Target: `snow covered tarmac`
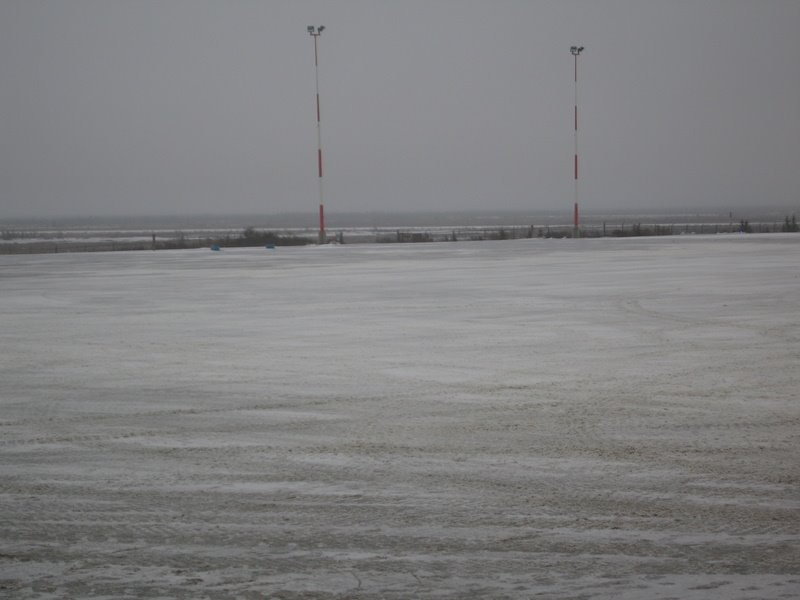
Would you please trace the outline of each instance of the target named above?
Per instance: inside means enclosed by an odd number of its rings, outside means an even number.
[[[492,242],[118,253],[0,256],[0,598],[676,598],[775,599],[800,597],[800,272],[800,235],[774,235]]]

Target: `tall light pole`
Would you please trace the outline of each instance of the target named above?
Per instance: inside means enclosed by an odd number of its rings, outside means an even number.
[[[578,86],[577,71],[578,57],[584,49],[584,46],[571,46],[571,53],[574,57],[574,216],[573,214],[574,224],[573,237],[579,237],[579,225],[578,183]]]
[[[323,196],[323,172],[321,134],[321,116],[320,105],[319,82],[318,38],[325,28],[324,26],[308,26],[307,30],[314,40],[315,73],[316,93],[317,136],[318,138],[318,162],[319,196],[319,243],[323,245],[326,241]]]

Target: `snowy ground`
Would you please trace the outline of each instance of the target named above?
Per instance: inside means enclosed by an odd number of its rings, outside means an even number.
[[[48,255],[0,257],[0,598],[426,598],[759,599],[800,598],[800,234],[458,243]]]

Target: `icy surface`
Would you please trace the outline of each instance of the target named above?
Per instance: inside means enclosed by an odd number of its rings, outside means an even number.
[[[778,235],[381,245],[22,256],[0,256],[0,598],[410,598],[775,599],[800,597],[800,272],[800,235]]]

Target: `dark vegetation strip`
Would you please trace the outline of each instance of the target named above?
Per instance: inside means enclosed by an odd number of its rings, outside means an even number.
[[[166,238],[153,236],[153,240],[98,240],[62,239],[35,241],[21,243],[14,240],[37,238],[36,231],[16,231],[7,230],[0,232],[0,254],[32,254],[49,253],[187,249],[209,247],[229,248],[236,247],[281,246],[295,246],[316,243],[316,232],[308,237],[282,234],[248,227],[239,236],[193,238],[179,232],[173,237]],[[421,227],[414,230],[377,231],[371,236],[355,237],[345,240],[343,232],[333,238],[340,243],[349,242],[407,243],[424,242],[499,240],[530,238],[570,238],[574,233],[572,226],[456,228],[449,230],[426,231]],[[578,235],[586,238],[609,237],[635,237],[689,234],[798,232],[800,228],[794,215],[786,217],[783,223],[750,223],[746,219],[739,222],[668,225],[659,224],[623,223],[609,226],[605,223],[582,226]]]

